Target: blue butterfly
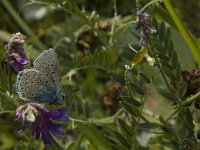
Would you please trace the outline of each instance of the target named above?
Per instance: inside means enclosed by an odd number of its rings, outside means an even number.
[[[60,76],[59,65],[56,53],[53,49],[49,49],[44,51],[37,57],[33,63],[33,68],[31,69],[25,69],[18,74],[17,79],[16,86],[17,92],[22,100],[29,101],[39,102],[49,104],[60,104],[62,101],[64,97],[60,84]]]

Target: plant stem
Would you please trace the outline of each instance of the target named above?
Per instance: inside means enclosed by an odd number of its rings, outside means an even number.
[[[153,55],[153,56],[155,59],[157,63],[157,66],[160,71],[164,81],[169,91],[174,94],[174,92],[171,88],[169,83],[168,82],[167,77],[166,77],[164,72],[163,71],[163,70],[159,61],[159,58],[157,56],[154,48],[150,38],[148,38],[149,51],[151,51]],[[176,99],[176,101],[179,105],[181,101],[175,93]]]
[[[138,118],[138,122],[137,123],[139,124],[141,117],[143,120],[144,118],[146,122],[149,122],[147,119],[142,116],[142,114],[144,107],[145,102],[144,102],[147,96],[148,92],[149,91],[153,81],[152,79],[150,83],[149,83],[148,87],[145,92],[144,97],[143,95],[141,103],[142,105],[140,111],[140,116]]]
[[[65,150],[64,146],[51,134],[50,133],[52,140],[56,146],[59,150]]]
[[[189,47],[192,52],[195,59],[198,63],[200,66],[200,51],[196,43],[185,26],[177,15],[172,5],[170,0],[163,0],[163,2],[165,6],[175,23],[179,31],[182,35]]]
[[[197,93],[184,101],[181,105],[182,106],[188,106],[186,105],[190,104],[198,98],[200,97],[200,92]]]
[[[181,107],[180,105],[176,106],[175,105],[175,110],[174,110],[170,113],[169,117],[167,117],[166,121],[169,121],[181,108],[187,106],[187,105],[192,103],[193,102],[198,98],[200,97],[200,92],[198,92],[198,93],[185,100],[186,101],[182,102]]]
[[[130,91],[129,87],[128,74],[129,69],[128,68],[124,68],[126,69],[125,72],[124,77],[125,75],[124,79],[125,77],[125,85],[126,85],[129,96],[132,97],[131,91]]]
[[[90,118],[86,120],[75,119],[70,117],[69,120],[71,120],[73,122],[77,122],[85,124],[98,124],[102,125],[106,124],[110,124],[114,123],[119,115],[123,112],[123,108],[122,108],[117,111],[119,112],[117,112],[112,116],[104,118],[96,119]]]
[[[11,111],[7,110],[5,111],[0,111],[0,115],[3,114],[7,113],[10,114],[15,114],[15,111]]]
[[[147,7],[157,2],[162,2],[162,0],[153,0],[151,1],[144,6],[140,11],[144,11]]]
[[[117,16],[117,5],[116,0],[114,0],[114,7],[113,5],[114,11],[114,16],[111,29],[111,33],[109,41],[109,45],[110,43],[112,45],[113,44],[113,40],[115,28],[115,20]]]
[[[117,32],[126,26],[133,23],[136,23],[135,19],[134,21],[130,21],[122,25],[117,28],[116,27],[115,34]]]

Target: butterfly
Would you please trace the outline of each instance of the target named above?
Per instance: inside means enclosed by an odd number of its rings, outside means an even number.
[[[61,104],[61,103],[64,98],[60,84],[60,73],[58,59],[56,53],[53,49],[49,49],[44,51],[37,57],[33,63],[33,68],[29,69],[25,69],[18,74],[16,84],[16,89],[19,96],[22,100],[27,101],[39,102],[47,104]]]

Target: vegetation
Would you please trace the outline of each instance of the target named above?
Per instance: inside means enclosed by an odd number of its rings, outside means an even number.
[[[199,1],[192,2],[188,0],[188,6],[181,2],[166,0],[138,0],[134,1],[126,0],[99,1],[79,0],[31,0],[27,1],[21,0],[0,0],[1,27],[0,32],[0,118],[0,150],[7,150],[30,149],[39,150],[45,149],[80,150],[157,150],[200,150],[200,116],[200,91],[200,68],[200,48],[198,23]],[[65,97],[62,104],[45,104],[41,102],[31,107],[19,97],[16,88],[18,86],[17,77],[19,70],[32,68],[36,57],[49,48],[54,49],[57,54],[61,76],[61,86]],[[27,108],[31,108],[31,111],[40,110],[37,115],[33,113],[36,120],[38,116],[48,117],[50,123],[61,123],[63,127],[59,127],[64,133],[60,140],[61,130],[57,138],[55,133],[49,134],[53,144],[46,144],[43,137],[36,139],[32,134],[31,125],[22,133],[18,133],[28,117],[19,115]],[[48,110],[54,112],[58,109],[61,114],[52,119],[55,114],[47,115]],[[29,121],[34,129],[35,119]],[[50,131],[50,127],[44,127],[43,131]],[[16,117],[24,119],[15,121]],[[23,63],[21,58],[28,61]],[[19,56],[14,55],[20,51]],[[18,38],[13,38],[12,33]],[[41,135],[47,133],[41,131]]]

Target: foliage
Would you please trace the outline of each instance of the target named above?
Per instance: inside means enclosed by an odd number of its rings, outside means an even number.
[[[15,89],[16,73],[8,77],[7,70],[4,59],[5,55],[4,47],[9,41],[11,33],[21,32],[27,36],[24,48],[29,64],[26,68],[31,68],[33,60],[44,50],[51,47],[55,50],[58,56],[61,73],[61,82],[63,91],[66,95],[62,106],[48,106],[54,108],[67,108],[68,121],[63,126],[64,136],[61,140],[52,136],[54,144],[46,149],[93,150],[144,150],[173,150],[177,149],[186,150],[200,149],[199,138],[200,125],[199,114],[199,80],[199,67],[194,65],[199,62],[199,42],[187,29],[174,10],[170,0],[134,1],[123,1],[115,0],[111,1],[67,0],[46,0],[40,1],[34,0],[26,1],[20,0],[14,1],[0,0],[1,25],[0,34],[1,41],[0,48],[0,130],[0,149],[4,150],[13,149],[45,149],[41,140],[36,140],[30,136],[32,131],[28,130],[22,134],[17,133],[21,123],[15,121],[15,111],[23,102],[19,97]],[[142,39],[142,28],[137,29],[138,17],[137,10],[142,10],[151,16],[152,20],[146,27],[154,27],[157,33],[148,33],[147,39]],[[141,45],[141,39],[145,41],[145,45]],[[8,86],[12,83],[12,89]]]

